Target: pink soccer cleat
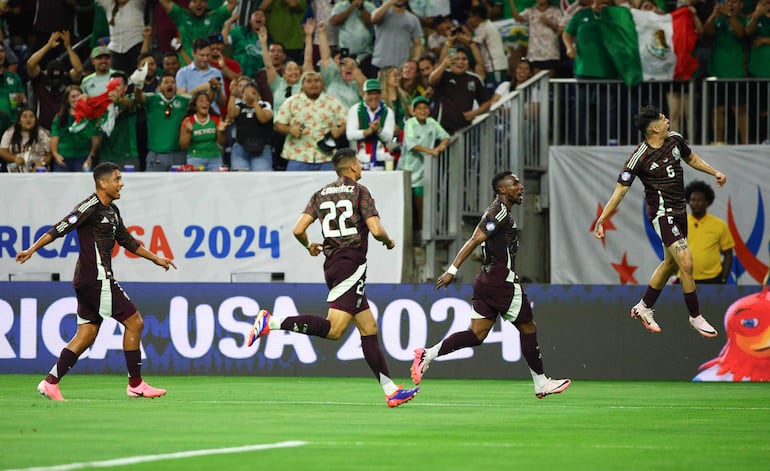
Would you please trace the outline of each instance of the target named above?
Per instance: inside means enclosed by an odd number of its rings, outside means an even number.
[[[414,359],[410,371],[412,380],[415,385],[419,385],[421,381],[423,375],[428,368],[430,363],[426,355],[426,350],[423,348],[419,348],[414,350]]]
[[[127,386],[127,395],[130,397],[136,397],[153,398],[163,396],[168,392],[164,389],[155,388],[146,383],[147,382],[142,381],[139,385],[135,387]]]
[[[37,390],[43,396],[55,401],[65,401],[60,391],[58,384],[52,384],[44,380],[39,383]]]

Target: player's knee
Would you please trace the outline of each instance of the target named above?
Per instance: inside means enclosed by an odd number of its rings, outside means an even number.
[[[140,315],[138,311],[128,319],[124,324],[127,330],[134,332],[139,333],[143,332],[144,326],[144,321],[141,315]]]
[[[536,323],[532,319],[528,321],[523,323],[518,324],[514,324],[522,334],[531,334],[536,333],[537,329]]]
[[[342,329],[336,329],[332,326],[325,338],[329,340],[337,340],[341,338],[344,332]]]

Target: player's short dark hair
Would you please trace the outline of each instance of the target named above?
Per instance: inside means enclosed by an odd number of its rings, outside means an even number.
[[[101,179],[108,175],[112,175],[113,171],[121,169],[118,165],[112,162],[107,161],[100,163],[94,167],[92,172],[94,181],[97,182]]]
[[[504,171],[497,174],[493,177],[492,184],[493,193],[496,195],[499,193],[498,187],[503,180],[509,176],[514,174],[510,171]]]
[[[688,184],[685,188],[685,199],[689,202],[692,193],[699,192],[703,194],[707,202],[707,206],[711,206],[715,198],[715,193],[713,189],[710,185],[703,181],[699,180],[695,180]]]
[[[635,118],[636,124],[638,129],[645,135],[650,124],[651,123],[660,119],[660,112],[658,108],[652,105],[646,105],[639,110],[639,112]]]
[[[356,151],[348,147],[343,148],[339,149],[333,154],[332,161],[334,168],[338,175],[352,159],[358,159]]]

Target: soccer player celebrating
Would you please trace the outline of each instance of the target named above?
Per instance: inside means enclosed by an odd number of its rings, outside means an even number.
[[[429,349],[419,348],[414,351],[414,360],[410,370],[414,384],[420,384],[425,371],[436,357],[446,355],[462,348],[479,346],[487,336],[499,316],[510,322],[519,330],[522,352],[531,372],[536,397],[541,399],[548,395],[563,392],[571,383],[571,379],[551,379],[545,375],[530,303],[515,271],[515,260],[519,247],[518,230],[511,214],[511,206],[522,204],[524,187],[518,177],[508,171],[495,175],[491,185],[497,196],[485,212],[470,238],[465,242],[447,271],[439,277],[436,283],[436,289],[446,286],[452,282],[459,268],[478,245],[482,247],[482,270],[475,279],[473,286],[471,321],[470,329],[452,334]]]
[[[304,315],[282,318],[263,310],[258,313],[248,338],[248,346],[252,345],[256,339],[266,335],[272,330],[280,329],[335,340],[340,339],[352,320],[360,332],[363,354],[369,366],[383,389],[389,407],[395,407],[411,400],[420,388],[404,389],[392,381],[384,355],[378,341],[376,321],[369,307],[365,292],[366,260],[369,233],[389,249],[393,249],[395,244],[381,224],[374,200],[366,187],[357,183],[362,177],[362,167],[355,150],[344,147],[334,153],[332,163],[338,176],[336,180],[313,194],[293,230],[295,238],[307,249],[311,256],[316,256],[323,252],[325,256],[324,271],[326,282],[330,292],[327,298],[329,309],[326,319],[313,315]],[[322,220],[323,243],[311,242],[305,232],[316,219]]]
[[[111,162],[104,162],[93,168],[93,175],[96,185],[96,192],[76,206],[71,212],[44,234],[29,248],[16,254],[16,262],[25,263],[37,250],[77,228],[80,252],[73,280],[77,298],[77,330],[75,336],[62,351],[57,361],[45,379],[38,384],[38,393],[55,401],[64,401],[58,385],[59,381],[75,364],[80,355],[93,343],[105,318],[111,317],[125,326],[123,345],[128,372],[127,396],[153,398],[167,394],[166,390],[155,388],[144,382],[141,376],[142,361],[140,347],[141,336],[144,325],[141,315],[113,276],[111,264],[111,254],[116,241],[119,245],[167,270],[175,265],[171,260],[159,257],[146,249],[129,233],[123,222],[118,208],[112,203],[121,197],[120,193],[124,185],[118,165]]]
[[[607,217],[615,211],[629,190],[637,175],[644,185],[648,219],[663,242],[665,257],[652,274],[645,295],[631,310],[631,318],[638,318],[647,329],[656,333],[662,330],[653,317],[653,307],[667,281],[678,269],[691,327],[704,337],[717,337],[717,332],[700,313],[694,278],[692,253],[687,241],[688,225],[681,159],[695,169],[713,176],[718,186],[722,187],[726,181],[726,176],[712,167],[691,150],[680,134],[669,130],[669,119],[653,106],[644,106],[636,117],[637,128],[646,136],[627,160],[619,176],[613,193],[596,222],[594,235],[600,239],[605,236],[603,224]]]

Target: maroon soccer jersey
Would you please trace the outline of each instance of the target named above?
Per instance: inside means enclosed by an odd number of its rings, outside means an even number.
[[[481,244],[482,254],[482,268],[484,272],[498,276],[505,280],[511,272],[515,272],[515,260],[519,246],[518,229],[507,206],[497,197],[488,208],[482,217],[477,227],[487,236],[487,240]]]
[[[76,266],[73,282],[74,287],[86,286],[98,280],[114,279],[111,267],[111,256],[115,242],[133,253],[140,247],[139,242],[129,233],[124,225],[118,209],[114,204],[104,206],[95,193],[78,205],[66,216],[49,230],[48,234],[55,239],[63,236],[77,228],[80,249],[80,253]]]
[[[365,221],[370,217],[378,216],[374,200],[368,189],[348,177],[342,176],[332,183],[313,194],[304,212],[322,223],[323,247],[324,254],[328,258],[341,249],[350,249],[358,253],[361,259],[365,261],[368,245],[368,237],[369,231]]]
[[[691,150],[680,134],[670,131],[662,146],[656,149],[648,145],[646,141],[642,142],[627,160],[617,180],[621,185],[630,186],[638,175],[643,184],[645,192],[645,201],[647,205],[647,216],[651,220],[656,217],[686,214],[686,203],[684,193],[683,169],[681,163],[682,158],[688,161]]]

